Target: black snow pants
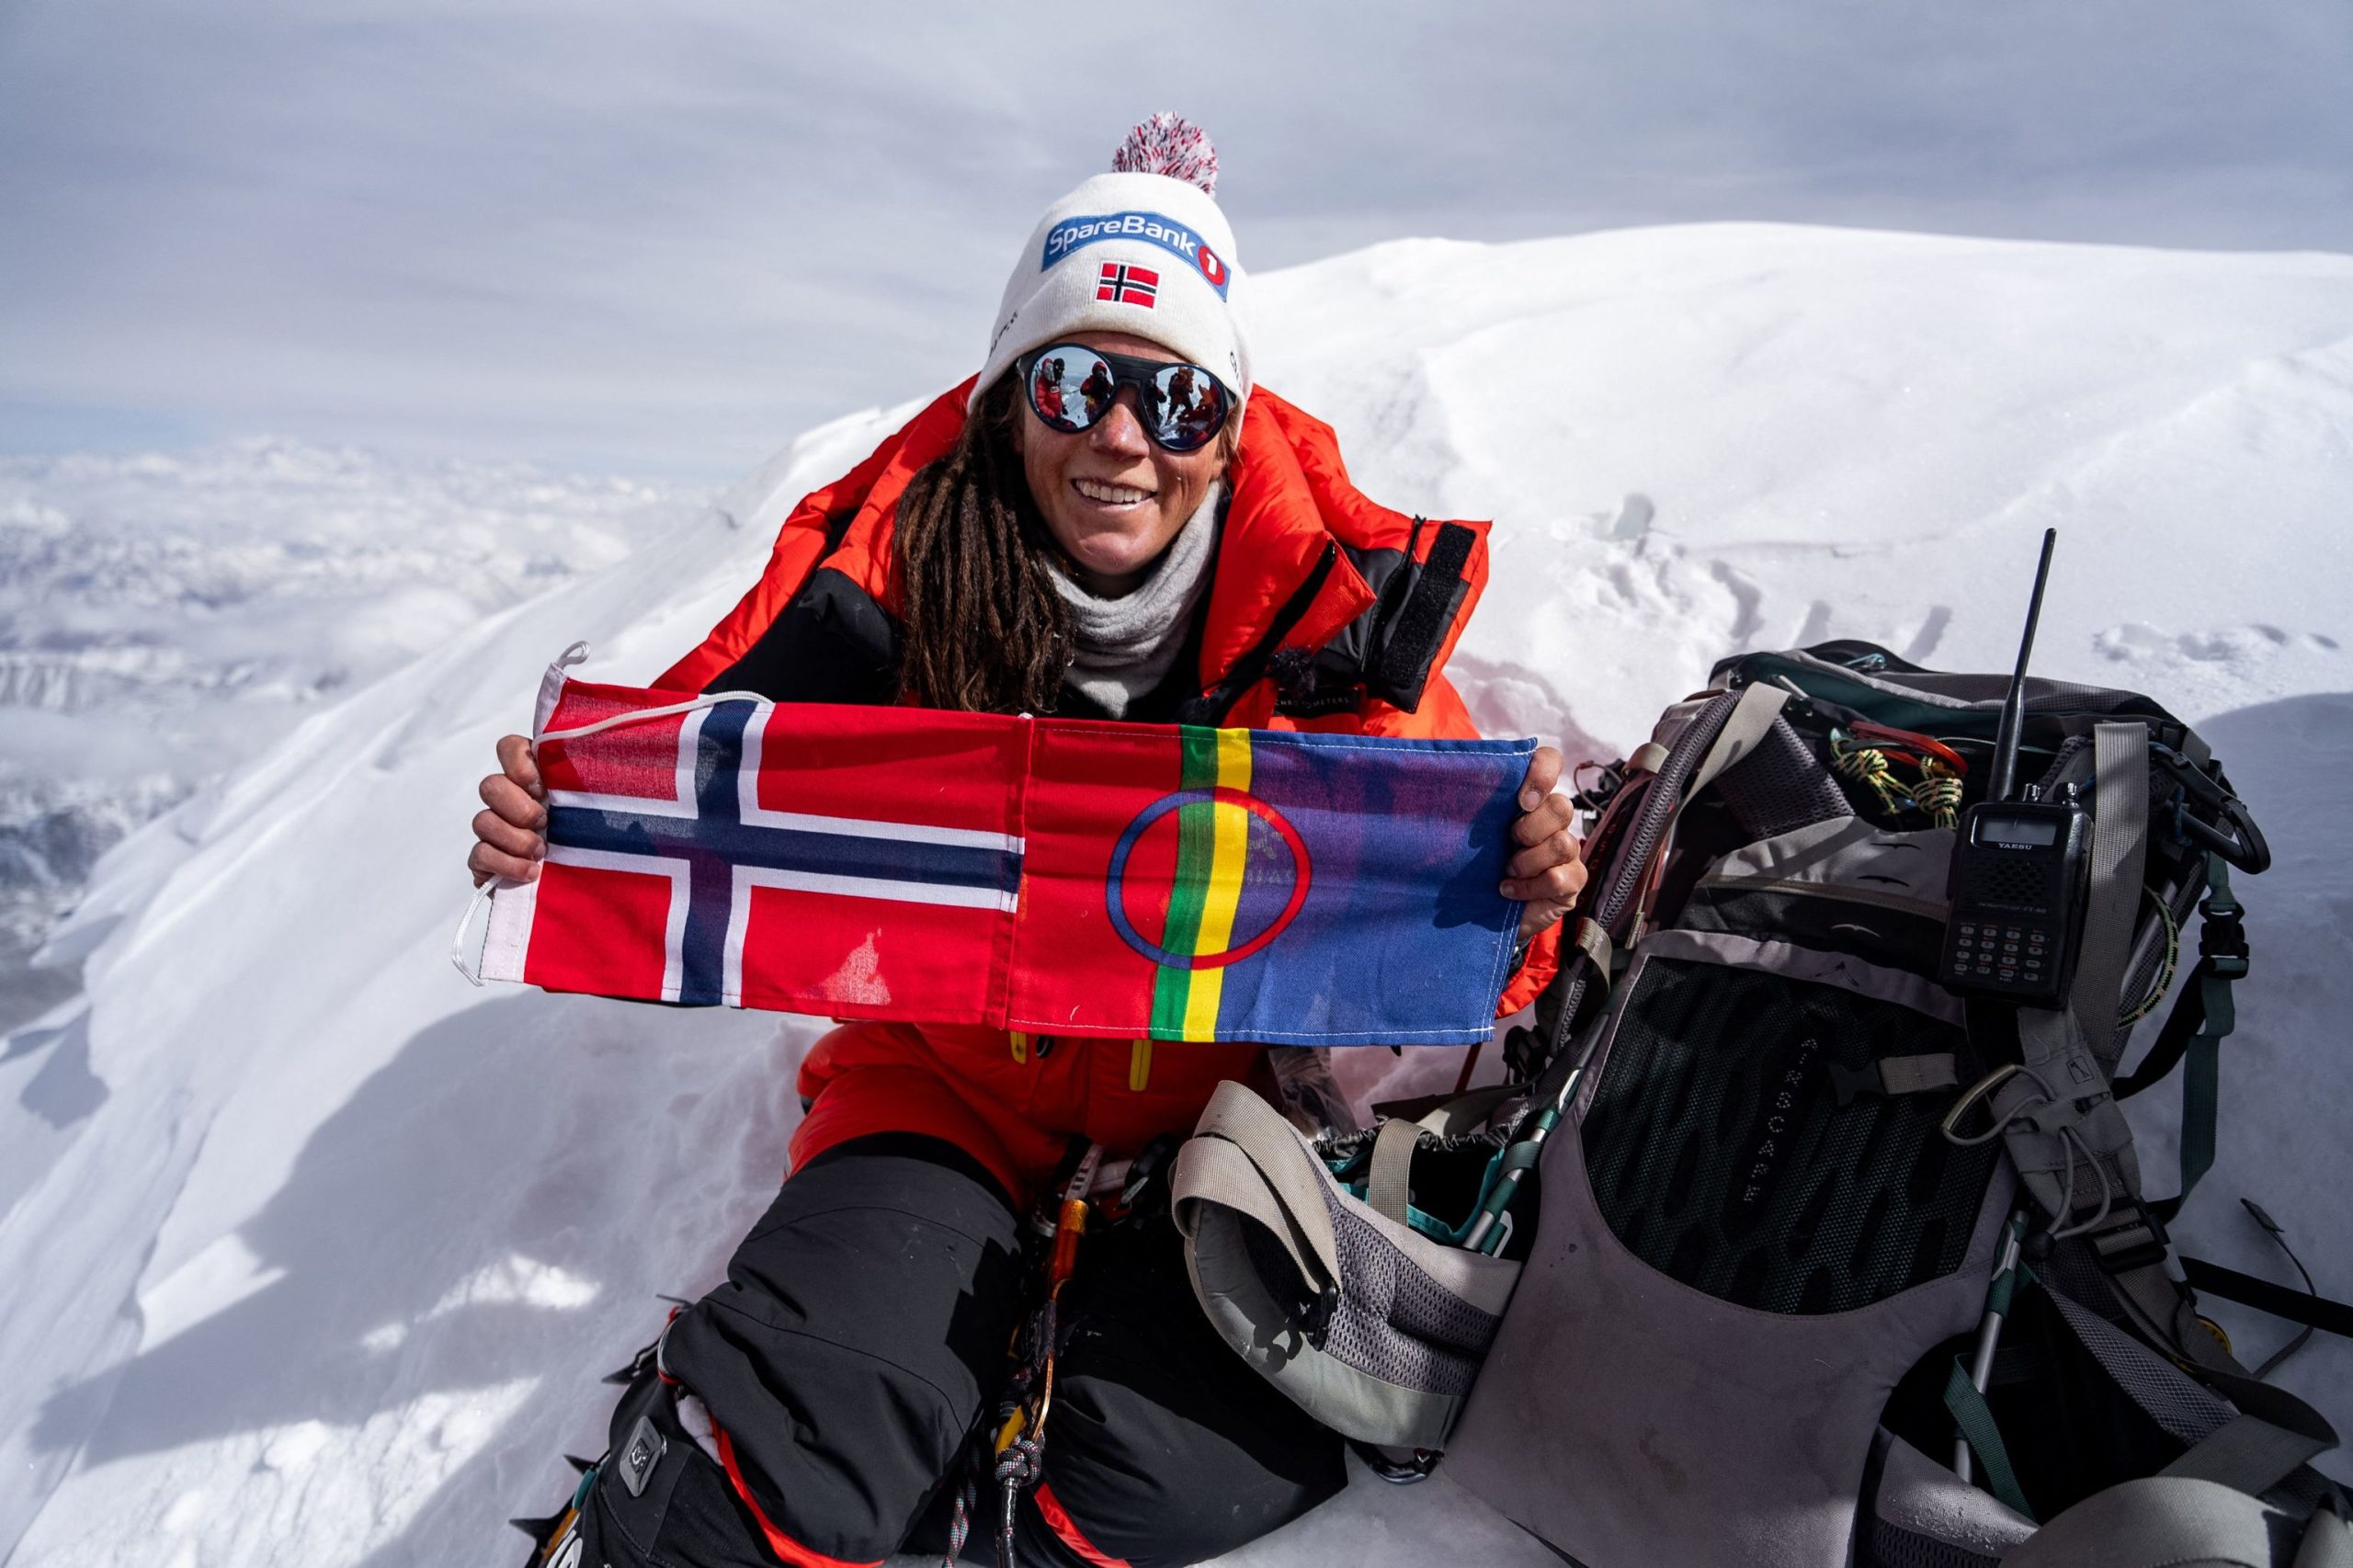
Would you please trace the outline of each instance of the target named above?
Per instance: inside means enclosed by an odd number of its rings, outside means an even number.
[[[895,1552],[943,1552],[955,1494],[979,1426],[992,1415],[1029,1289],[1017,1240],[1021,1217],[983,1166],[948,1142],[909,1134],[881,1134],[838,1145],[795,1172],[730,1262],[728,1281],[676,1317],[661,1344],[661,1379],[649,1370],[626,1394],[612,1421],[613,1450],[580,1500],[585,1563],[690,1568],[873,1563]],[[1066,1568],[1188,1564],[1229,1551],[1297,1517],[1344,1485],[1343,1442],[1310,1420],[1220,1341],[1195,1301],[1165,1205],[1086,1236],[1061,1303],[1062,1340],[1040,1484],[1022,1494],[1016,1521],[1018,1561]],[[999,1494],[983,1477],[965,1558],[993,1558]],[[715,1462],[680,1423],[677,1396],[689,1391],[706,1404],[722,1437]]]

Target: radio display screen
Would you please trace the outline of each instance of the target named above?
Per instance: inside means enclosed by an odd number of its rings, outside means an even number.
[[[2058,824],[2049,819],[2021,817],[1984,816],[1978,821],[1976,835],[1977,841],[2035,846],[2050,846],[2056,841]]]

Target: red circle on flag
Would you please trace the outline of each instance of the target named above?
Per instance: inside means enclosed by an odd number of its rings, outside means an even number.
[[[1306,846],[1295,828],[1268,803],[1243,791],[1219,786],[1212,789],[1182,790],[1161,797],[1136,815],[1123,831],[1113,852],[1106,878],[1106,906],[1114,929],[1137,953],[1164,967],[1190,970],[1221,969],[1260,952],[1296,918],[1305,902],[1313,874]],[[1247,940],[1212,953],[1182,955],[1145,937],[1130,918],[1124,903],[1130,858],[1149,828],[1184,805],[1213,802],[1238,806],[1272,830],[1290,856],[1293,870],[1290,897],[1273,919]]]

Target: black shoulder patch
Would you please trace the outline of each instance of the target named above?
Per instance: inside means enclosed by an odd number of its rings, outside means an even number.
[[[1413,569],[1414,579],[1402,608],[1381,639],[1366,671],[1368,691],[1411,713],[1417,707],[1435,660],[1469,588],[1463,573],[1477,534],[1459,523],[1442,524],[1426,559]]]
[[[874,599],[839,570],[820,566],[748,652],[710,683],[710,690],[749,690],[779,702],[889,704],[896,699],[901,648],[899,627]]]
[[[1370,695],[1409,712],[1415,710],[1448,632],[1469,588],[1464,573],[1476,531],[1455,523],[1441,524],[1427,559],[1417,562],[1411,556],[1423,524],[1419,518],[1405,551],[1385,549],[1349,551],[1350,560],[1377,596],[1376,602],[1341,631],[1301,669],[1283,672],[1276,711],[1293,717],[1312,717],[1350,710]]]

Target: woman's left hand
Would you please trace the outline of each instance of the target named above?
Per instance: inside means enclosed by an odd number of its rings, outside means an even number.
[[[1572,828],[1574,809],[1568,796],[1553,792],[1563,769],[1563,755],[1555,748],[1544,745],[1532,754],[1520,795],[1521,814],[1513,824],[1513,840],[1519,847],[1506,866],[1506,879],[1499,885],[1504,896],[1524,902],[1518,937],[1523,943],[1561,921],[1587,880],[1579,840]]]

